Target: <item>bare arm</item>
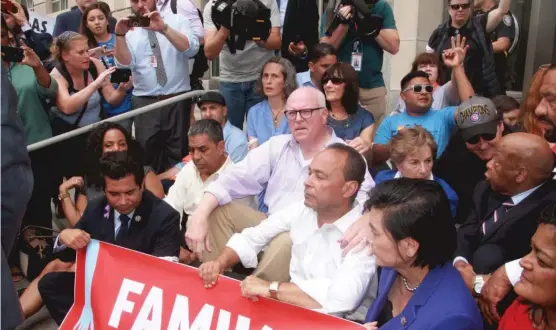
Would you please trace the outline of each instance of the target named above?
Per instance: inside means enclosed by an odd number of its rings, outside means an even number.
[[[364,129],[360,134],[361,139],[362,139],[367,142],[367,143],[372,144],[374,135],[375,126],[374,122],[373,124]]]
[[[159,198],[163,199],[165,196],[163,187],[160,180],[157,177],[153,172],[150,172],[146,175],[145,180],[145,188],[150,191],[156,196]]]
[[[41,65],[38,66],[34,67],[33,68],[34,72],[36,76],[38,84],[42,87],[45,88],[49,88],[51,83],[51,79],[52,79],[47,70]]]
[[[131,81],[125,84],[121,84],[116,90],[108,80],[104,80],[102,84],[101,91],[104,98],[109,104],[114,105],[119,105],[122,101],[126,95],[128,89],[132,87]],[[111,69],[107,69],[100,61],[95,58],[91,58],[91,60],[95,65],[99,74]]]
[[[399,52],[400,40],[398,31],[394,29],[383,29],[375,39],[382,49],[393,55],[397,54]]]
[[[459,97],[459,100],[463,101],[468,99],[475,95],[474,90],[465,72],[463,65],[453,68],[452,73],[452,78],[451,85],[449,93],[454,93],[456,90]],[[453,95],[450,95],[450,99],[452,99]]]
[[[92,94],[96,92],[98,88],[98,84],[92,83],[87,86],[78,92],[72,95],[70,95],[68,91],[69,85],[65,78],[55,69],[54,69],[51,74],[58,84],[58,92],[56,100],[56,104],[58,109],[65,114],[70,115],[80,111],[92,95]]]
[[[390,149],[388,145],[384,144],[373,144],[372,149],[372,155],[373,165],[381,164],[389,159],[390,151]]]
[[[326,43],[333,45],[336,49],[338,49],[342,41],[347,34],[350,25],[340,24],[333,32],[330,36],[325,36],[320,39],[320,42],[325,43]]]
[[[132,60],[132,56],[127,44],[127,39],[126,41],[125,35],[129,30],[128,23],[129,19],[127,17],[123,17],[118,20],[115,27],[115,32],[116,36],[115,37],[116,41],[115,46],[115,55],[117,62],[122,65],[127,66],[131,64]]]
[[[510,38],[506,37],[502,37],[492,43],[494,53],[503,53],[507,51],[510,47],[511,46],[511,42]]]
[[[494,31],[503,18],[508,12],[510,10],[511,0],[500,0],[499,3],[498,8],[495,9],[488,13],[487,23],[486,28],[487,33]]]
[[[297,305],[309,309],[319,309],[323,307],[315,300],[299,288],[296,284],[292,283],[281,283],[278,290],[277,295],[277,300]]]
[[[205,45],[204,49],[207,59],[212,61],[219,55],[223,48],[226,41],[230,34],[230,30],[221,26],[219,30],[205,29]]]
[[[281,42],[280,29],[279,27],[272,27],[270,34],[267,40],[265,41],[255,41],[262,47],[263,47],[268,50],[279,50],[281,46]]]

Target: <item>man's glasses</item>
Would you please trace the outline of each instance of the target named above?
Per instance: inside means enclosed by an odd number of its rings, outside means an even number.
[[[329,77],[322,79],[322,84],[323,86],[327,84],[330,80],[334,85],[339,85],[343,83],[344,83],[344,79],[336,77],[332,77],[328,78]]]
[[[434,88],[433,87],[432,85],[427,85],[415,84],[417,85],[412,85],[404,89],[403,92],[406,92],[410,90],[414,90],[412,91],[416,93],[421,93],[423,90],[423,88],[426,93],[432,93]]]
[[[455,11],[460,10],[466,10],[470,8],[471,6],[471,4],[469,3],[465,4],[456,4],[450,5],[450,8]]]
[[[479,143],[481,138],[485,141],[492,141],[496,136],[496,134],[487,133],[485,134],[481,134],[473,136],[465,141],[470,144],[475,145]]]
[[[324,108],[321,107],[317,107],[319,108],[313,108],[294,110],[285,110],[284,113],[288,120],[294,120],[296,119],[298,114],[300,115],[302,119],[308,119],[312,117],[314,111],[319,110]]]

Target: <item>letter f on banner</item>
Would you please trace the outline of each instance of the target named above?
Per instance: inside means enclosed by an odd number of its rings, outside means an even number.
[[[109,326],[115,328],[119,328],[120,319],[123,312],[131,313],[133,310],[135,304],[131,301],[128,300],[129,293],[133,293],[139,295],[141,294],[143,290],[145,285],[141,283],[131,280],[124,278],[113,309],[109,321]]]

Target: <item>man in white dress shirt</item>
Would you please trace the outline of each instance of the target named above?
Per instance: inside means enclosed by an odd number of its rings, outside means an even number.
[[[132,101],[134,108],[139,108],[183,93],[191,90],[188,60],[198,52],[200,41],[185,18],[168,12],[160,13],[156,11],[155,0],[131,0],[131,9],[136,16],[149,18],[149,27],[129,27],[130,17],[120,18],[115,27],[116,43],[116,62],[119,67],[126,67],[132,70],[134,87]],[[135,137],[145,150],[146,161],[157,173],[161,173],[178,163],[187,152],[187,130],[189,126],[191,100],[187,99],[135,117]]]
[[[243,296],[256,300],[260,296],[275,299],[307,308],[341,316],[357,308],[368,291],[376,270],[375,257],[367,255],[367,251],[351,252],[344,257],[338,240],[352,223],[358,219],[362,212],[362,206],[356,200],[357,193],[364,179],[367,165],[359,153],[345,144],[335,143],[318,153],[309,165],[309,176],[305,181],[304,200],[295,203],[271,215],[257,226],[243,230],[240,234],[234,234],[216,260],[202,264],[198,270],[207,288],[214,286],[220,273],[240,262],[246,267],[252,268],[258,266],[258,255],[273,238],[281,234],[288,234],[293,242],[290,268],[291,281],[270,282],[255,276],[249,276],[241,283],[241,292]],[[281,267],[289,268],[282,263]]]
[[[186,234],[187,245],[196,253],[203,253],[202,260],[207,261],[216,259],[232,235],[250,227],[257,225],[268,216],[231,200],[256,195],[266,188],[264,202],[268,207],[269,215],[285,209],[291,204],[303,200],[304,182],[309,176],[309,165],[313,157],[327,146],[336,143],[346,144],[327,125],[328,112],[323,92],[311,87],[302,87],[293,92],[288,99],[285,112],[292,134],[275,136],[265,143],[250,152],[241,162],[230,165],[222,175],[208,187],[198,207],[192,215]],[[275,237],[266,249],[255,275],[268,280],[288,281],[291,241],[286,233]],[[370,175],[366,170],[365,178],[358,193],[357,198],[360,204],[364,203],[370,190],[375,185]]]

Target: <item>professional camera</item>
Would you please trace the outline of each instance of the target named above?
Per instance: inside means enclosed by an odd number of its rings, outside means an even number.
[[[330,34],[337,28],[339,24],[350,24],[353,22],[356,28],[358,36],[362,42],[371,42],[379,33],[383,24],[383,17],[376,15],[371,14],[372,7],[380,0],[340,0],[336,5],[334,11],[334,18],[330,26],[326,32]],[[338,13],[341,6],[352,6],[352,19],[347,20]]]
[[[212,20],[218,29],[222,26],[230,30],[230,36],[227,41],[228,46],[231,53],[235,53],[236,49],[243,50],[247,40],[251,40],[255,41],[268,39],[271,27],[270,16],[270,9],[263,4],[260,0],[218,0],[213,3],[211,14]]]

